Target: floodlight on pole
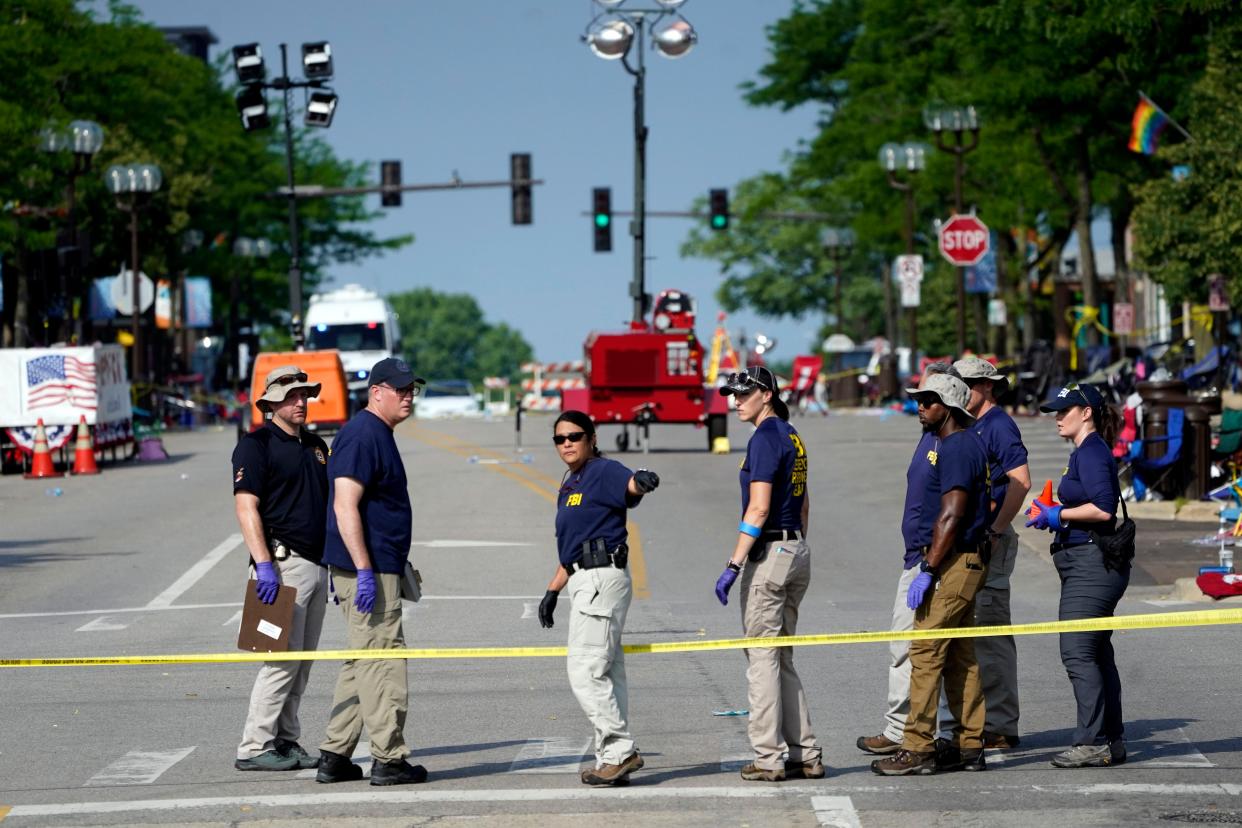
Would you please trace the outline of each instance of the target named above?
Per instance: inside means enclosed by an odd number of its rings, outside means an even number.
[[[330,80],[333,75],[333,65],[331,47],[327,41],[302,43],[302,57],[305,77],[309,80]]]
[[[692,50],[698,39],[697,34],[690,23],[682,18],[679,18],[653,34],[654,48],[664,57],[674,59],[682,57]]]
[[[594,54],[603,59],[612,60],[623,58],[628,52],[634,39],[635,29],[629,22],[621,18],[613,17],[600,20],[593,24],[585,36],[588,46]]]
[[[236,98],[236,103],[243,127],[247,131],[251,131],[266,128],[271,124],[267,105],[262,86],[258,84],[244,87],[238,94]]]
[[[131,380],[142,380],[144,364],[142,333],[140,322],[142,317],[140,267],[138,236],[138,211],[148,203],[151,194],[159,190],[162,183],[162,172],[158,166],[151,164],[134,164],[130,165],[113,165],[105,172],[105,182],[110,192],[117,196],[117,206],[130,214],[131,248],[132,306],[131,310],[133,343]]]
[[[235,71],[240,84],[263,83],[266,78],[266,69],[261,49],[258,43],[251,43],[233,47],[232,51]]]
[[[329,90],[316,90],[309,93],[306,105],[304,118],[306,126],[326,128],[331,125],[338,99],[337,95]]]
[[[963,183],[965,175],[964,156],[978,147],[980,123],[977,111],[973,105],[960,107],[929,106],[923,111],[924,123],[934,134],[936,145],[941,151],[952,153],[954,157],[954,215],[960,215],[964,212]],[[963,353],[966,347],[965,320],[965,268],[958,268],[956,291],[957,297],[957,330],[956,353]],[[983,335],[979,334],[976,344],[980,351],[984,349]],[[1088,305],[1093,304],[1093,298],[1084,297]],[[952,134],[952,143],[945,137]]]

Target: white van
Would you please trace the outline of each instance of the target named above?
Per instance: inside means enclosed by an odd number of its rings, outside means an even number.
[[[351,395],[360,404],[365,402],[368,374],[372,366],[381,359],[396,355],[400,339],[396,313],[386,300],[374,292],[356,284],[348,284],[337,290],[315,294],[310,299],[305,319],[306,349],[311,350],[337,349],[339,353]]]

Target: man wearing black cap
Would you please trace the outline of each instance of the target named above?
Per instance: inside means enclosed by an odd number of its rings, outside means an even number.
[[[327,576],[322,564],[327,496],[327,446],[320,437],[304,429],[309,399],[317,397],[322,387],[294,365],[277,367],[266,376],[264,392],[255,403],[269,418],[263,427],[242,437],[232,455],[235,510],[251,561],[254,587],[261,602],[272,603],[282,585],[297,590],[289,635],[290,650],[315,650],[324,619]],[[300,735],[299,706],[313,662],[266,661],[255,681],[235,767],[247,771],[280,771],[314,767],[319,763],[297,743]]]
[[[392,430],[412,414],[413,400],[426,380],[415,376],[403,360],[386,357],[369,372],[368,407],[353,417],[335,438],[328,465],[329,503],[324,561],[329,566],[335,590],[346,621],[349,649],[401,649],[405,644],[401,621],[401,582],[411,545],[412,511],[404,466]],[[426,768],[405,762],[409,752],[403,733],[408,707],[407,662],[393,658],[344,661],[338,678],[317,780],[324,783],[362,779],[362,769],[350,760],[366,722],[373,757],[371,785],[419,783],[427,780]]]

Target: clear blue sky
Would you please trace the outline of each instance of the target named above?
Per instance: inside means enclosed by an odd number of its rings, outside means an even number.
[[[589,210],[591,187],[612,186],[614,209],[629,209],[632,202],[632,80],[619,63],[600,60],[579,40],[597,6],[587,0],[221,0],[192,4],[177,0],[136,0],[145,17],[156,25],[207,25],[220,40],[212,55],[239,43],[259,41],[271,67],[283,39],[300,59],[300,43],[328,38],[333,47],[339,103],[333,126],[323,134],[340,156],[358,161],[402,160],[405,183],[446,181],[455,169],[464,180],[506,178],[510,152],[532,152],[534,175],[547,183],[534,191],[534,226],[511,227],[507,189],[411,194],[373,227],[381,234],[415,233],[416,242],[399,253],[334,270],[334,283],[357,282],[387,293],[421,287],[474,294],[489,320],[506,322],[523,332],[541,360],[577,359],[588,331],[614,329],[628,321],[632,247],[622,219],[614,226],[614,253],[594,254]],[[814,134],[817,113],[808,109],[788,113],[746,106],[737,88],[767,61],[765,27],[789,12],[793,0],[690,0],[680,10],[700,34],[697,48],[679,61],[648,54],[648,209],[683,210],[712,187],[732,187],[737,180],[780,167],[783,154]],[[699,336],[710,337],[717,307],[713,294],[720,280],[715,262],[681,258],[678,251],[691,226],[686,219],[655,219],[648,222],[648,292],[679,287],[699,300]],[[789,359],[812,343],[820,318],[774,321],[743,312],[730,318],[730,327],[777,337],[776,359]]]

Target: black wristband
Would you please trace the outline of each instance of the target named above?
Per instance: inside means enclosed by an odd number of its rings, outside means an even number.
[[[730,559],[727,563],[726,568],[731,570],[735,572],[741,572],[741,566],[735,563]]]
[[[921,572],[929,574],[933,576],[933,578],[938,577],[938,573],[936,568],[929,565],[926,560],[920,561],[919,568]]]

